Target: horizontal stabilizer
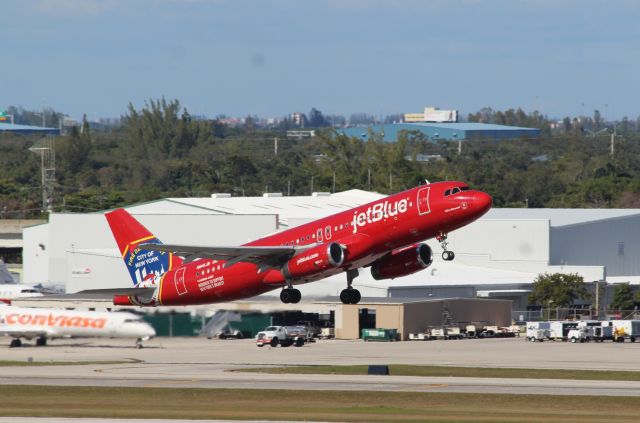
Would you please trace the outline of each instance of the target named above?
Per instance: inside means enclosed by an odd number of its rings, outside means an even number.
[[[37,300],[99,300],[103,299],[108,300],[112,300],[115,295],[134,295],[140,297],[151,297],[153,294],[156,288],[115,288],[113,289],[105,289],[85,290],[70,294],[49,295],[33,298]]]

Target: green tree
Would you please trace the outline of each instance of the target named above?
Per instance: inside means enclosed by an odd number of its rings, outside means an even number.
[[[67,162],[68,168],[71,173],[76,173],[81,169],[86,166],[89,159],[89,155],[91,150],[91,145],[89,135],[84,134],[84,128],[82,135],[75,126],[71,128],[69,136],[69,141],[67,153]],[[83,129],[84,127],[84,121],[83,123]]]
[[[587,289],[583,278],[577,274],[567,274],[559,273],[549,274],[545,273],[538,276],[533,283],[533,289],[529,297],[529,303],[545,306],[551,304],[556,307],[566,307],[574,303],[575,300],[582,299],[589,299],[590,295]]]
[[[621,310],[632,310],[634,307],[634,296],[633,291],[629,283],[622,283],[624,284],[619,284],[614,287],[613,298],[609,306],[610,309]]]

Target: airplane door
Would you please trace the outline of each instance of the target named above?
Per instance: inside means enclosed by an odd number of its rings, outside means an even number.
[[[331,226],[326,226],[325,229],[325,239],[327,240],[331,239],[332,234],[331,233]]]
[[[187,293],[186,285],[185,284],[184,275],[186,268],[185,269],[184,267],[177,270],[174,276],[174,281],[176,290],[178,295],[182,295],[186,293]]]
[[[323,233],[322,229],[318,229],[317,232],[316,239],[317,237],[317,242],[322,242],[323,240]]]
[[[418,207],[419,215],[422,215],[430,213],[430,205],[429,203],[430,185],[419,190],[417,196],[417,203]]]

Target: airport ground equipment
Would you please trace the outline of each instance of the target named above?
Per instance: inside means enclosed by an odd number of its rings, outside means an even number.
[[[593,328],[585,326],[581,326],[574,329],[569,330],[567,337],[568,340],[573,343],[579,342],[580,343],[589,342],[593,337]]]
[[[529,341],[534,342],[542,342],[546,340],[550,339],[551,334],[550,327],[551,327],[550,322],[526,322],[526,337]]]
[[[330,339],[335,338],[335,329],[330,327],[321,328],[321,329],[319,337],[322,339]]]
[[[623,342],[627,339],[631,342],[635,342],[637,338],[640,338],[640,320],[610,320],[602,323],[607,326],[612,327],[613,332],[612,337],[615,342]]]
[[[397,340],[397,329],[391,329],[378,328],[374,329],[362,329],[361,336],[364,341],[393,341]]]
[[[261,348],[265,345],[269,345],[273,347],[281,346],[286,347],[293,345],[299,348],[309,341],[307,329],[301,326],[269,326],[263,331],[259,332],[256,336],[256,345]]]

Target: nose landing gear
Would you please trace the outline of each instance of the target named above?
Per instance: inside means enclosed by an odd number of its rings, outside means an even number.
[[[448,243],[447,238],[447,234],[441,232],[436,236],[436,240],[440,242],[441,246],[443,249],[442,256],[443,260],[447,261],[451,261],[455,258],[455,254],[453,251],[447,250]]]

